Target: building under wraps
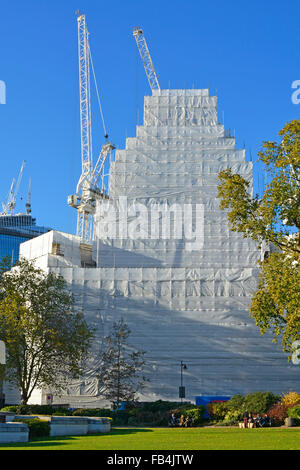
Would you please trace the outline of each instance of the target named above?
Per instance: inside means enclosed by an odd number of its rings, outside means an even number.
[[[257,282],[257,260],[263,255],[252,241],[229,229],[226,212],[220,210],[217,197],[218,172],[229,167],[252,182],[252,163],[246,161],[245,150],[235,149],[235,140],[217,120],[217,98],[203,90],[169,90],[153,91],[153,95],[145,97],[144,110],[144,124],[137,127],[137,136],[126,140],[126,149],[117,151],[110,170],[110,200],[98,205],[95,228],[95,241],[92,246],[82,244],[76,236],[60,232],[53,231],[21,245],[21,254],[36,261],[39,266],[64,276],[72,289],[90,324],[97,328],[98,333],[88,371],[83,379],[70,384],[63,397],[55,397],[55,402],[68,403],[72,406],[99,406],[101,402],[101,386],[97,379],[98,354],[103,336],[108,334],[113,323],[122,317],[131,329],[130,341],[133,346],[146,352],[146,376],[150,379],[140,397],[144,400],[168,399],[177,401],[181,375],[181,360],[188,366],[183,375],[183,384],[186,388],[186,398],[192,400],[198,395],[229,395],[263,390],[278,393],[290,390],[300,390],[299,366],[288,362],[279,345],[273,344],[269,335],[262,336],[248,312],[249,303]]]

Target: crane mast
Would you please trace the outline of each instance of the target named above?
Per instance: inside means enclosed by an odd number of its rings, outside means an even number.
[[[24,168],[26,161],[25,163],[25,159],[22,163],[20,171],[18,176],[17,183],[15,179],[16,178],[13,178],[10,189],[8,197],[7,203],[2,203],[3,210],[2,215],[8,215],[9,213],[14,216],[15,207],[16,203],[16,199],[20,184],[21,181]]]
[[[89,35],[84,14],[77,17],[78,25],[78,44],[79,66],[79,81],[80,103],[81,142],[82,172],[83,173],[88,175],[92,169],[92,145],[91,122],[90,90],[90,78],[89,55]]]
[[[90,56],[89,35],[86,22],[85,15],[78,12],[78,44],[79,66],[80,117],[81,131],[81,163],[82,161],[81,175],[77,184],[76,193],[68,197],[68,204],[77,209],[77,229],[76,233],[83,242],[91,242],[94,237],[94,218],[97,201],[108,198],[105,188],[104,181],[104,174],[105,164],[109,157],[112,151],[115,147],[107,141],[103,146],[94,169],[93,166],[92,145],[91,108],[90,79]],[[104,184],[100,187],[98,183],[100,178]]]
[[[150,54],[143,31],[140,27],[136,27],[133,31],[133,35],[135,38],[140,55],[143,62],[146,74],[152,91],[155,90],[160,90],[160,88],[157,77],[152,60]]]
[[[13,192],[16,180],[13,177],[9,192],[8,197],[7,203],[2,202],[2,206],[3,212],[2,211],[1,215],[8,215],[8,205],[13,196]]]

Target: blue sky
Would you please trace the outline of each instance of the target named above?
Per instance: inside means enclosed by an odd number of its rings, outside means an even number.
[[[119,148],[124,148],[126,135],[134,137],[138,116],[142,116],[143,98],[150,90],[132,33],[134,26],[141,26],[144,30],[161,88],[209,88],[211,95],[218,94],[219,118],[222,123],[224,111],[225,127],[235,131],[238,148],[247,147],[247,159],[255,159],[262,141],[277,139],[277,133],[287,121],[300,117],[300,106],[292,103],[292,81],[300,80],[299,57],[299,32],[300,0],[273,1],[265,0],[260,1],[216,0],[212,2],[191,0],[179,1],[112,0],[108,2],[97,0],[35,0],[2,2],[0,37],[0,80],[5,81],[7,93],[5,105],[0,104],[0,201],[6,200],[12,178],[17,177],[24,158],[26,163],[17,200],[17,211],[23,211],[27,195],[28,179],[32,176],[32,210],[38,224],[73,233],[76,229],[76,211],[67,205],[67,196],[75,191],[81,168],[77,48],[77,24],[75,12],[78,8],[86,15],[94,64],[107,128],[111,140]],[[104,140],[101,122],[96,119],[93,123],[93,145],[96,155]],[[262,186],[262,178],[255,168],[255,188]],[[92,103],[94,116],[99,112],[95,98]]]

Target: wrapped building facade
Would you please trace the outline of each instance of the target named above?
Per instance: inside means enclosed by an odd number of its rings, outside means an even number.
[[[116,151],[115,161],[111,163],[110,174],[109,202],[99,203],[95,221],[95,240],[92,247],[83,245],[77,237],[59,232],[51,232],[21,245],[21,255],[35,260],[43,269],[62,274],[71,287],[90,324],[97,328],[98,334],[89,368],[84,378],[70,385],[64,396],[55,400],[75,406],[101,406],[101,386],[97,379],[97,353],[101,348],[103,335],[107,335],[113,322],[123,318],[131,330],[130,343],[136,348],[146,351],[146,375],[149,380],[140,397],[144,400],[168,399],[178,400],[181,360],[189,367],[183,372],[187,400],[199,395],[230,395],[261,390],[278,393],[299,388],[300,380],[297,366],[288,362],[279,345],[273,344],[269,335],[260,336],[259,330],[249,316],[249,303],[256,288],[258,271],[257,261],[262,254],[253,241],[229,229],[226,211],[221,211],[217,197],[218,173],[229,167],[252,183],[252,163],[246,161],[245,150],[236,149],[235,140],[217,120],[217,98],[209,95],[208,90],[160,90],[145,98],[144,111],[144,124],[137,127],[137,137],[126,139],[126,149]]]

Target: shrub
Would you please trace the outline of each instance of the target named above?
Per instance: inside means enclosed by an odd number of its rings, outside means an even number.
[[[79,416],[98,417],[111,417],[115,415],[115,414],[116,413],[109,409],[101,408],[86,408],[84,409],[77,409],[72,412],[73,417],[74,416]]]
[[[270,407],[275,404],[279,402],[281,397],[270,392],[256,392],[249,394],[245,397],[244,404],[245,407],[249,412],[254,413],[265,414]]]
[[[70,412],[69,412],[66,410],[62,409],[58,409],[58,410],[52,413],[52,416],[70,416]]]
[[[287,418],[288,414],[288,406],[282,403],[277,403],[273,405],[272,405],[270,409],[268,410],[267,414],[271,419],[272,417],[272,421],[275,426],[279,426],[284,424],[285,418]]]
[[[213,419],[214,414],[213,409],[214,403],[207,403],[206,406],[206,408],[210,418]]]
[[[114,424],[121,425],[127,425],[125,424],[136,426],[135,425],[167,426],[168,424],[171,413],[180,414],[188,415],[193,419],[196,426],[202,422],[205,409],[202,405],[196,406],[189,403],[182,403],[157,400],[159,401],[139,404],[134,409],[132,405],[125,410],[112,414],[114,420]],[[174,404],[177,407],[174,409]]]
[[[13,421],[17,422],[21,422],[26,424],[29,428],[29,439],[36,437],[48,437],[50,434],[50,426],[48,421],[37,419],[16,419]]]
[[[110,417],[115,425],[126,425],[128,424],[133,425],[152,424],[161,425],[162,421],[167,425],[167,417],[165,417],[165,413],[159,411],[155,412],[143,409],[145,407],[140,407],[138,408],[131,408],[126,410],[113,411],[109,409],[77,409],[73,411],[73,416],[89,416],[106,417]]]
[[[27,415],[31,414],[31,409],[29,405],[19,405],[16,410],[16,414],[21,415]]]
[[[205,411],[205,407],[201,405],[182,405],[184,406],[169,411],[168,415],[168,419],[172,413],[173,413],[178,416],[182,414],[183,414],[186,419],[187,415],[193,419],[193,424],[197,426],[198,425],[200,425],[203,421],[203,416]]]
[[[297,405],[293,407],[288,409],[288,416],[295,419],[295,423],[298,427],[300,424],[300,405]]]
[[[203,421],[203,416],[205,409],[203,406],[199,405],[197,407],[188,409],[185,412],[186,415],[191,417],[195,426],[200,425]]]
[[[170,416],[169,412],[165,411],[165,412],[158,411],[160,412],[155,413],[154,418],[154,425],[159,426],[167,426],[169,421]]]
[[[128,413],[130,417],[136,417],[137,413],[141,410],[138,408],[131,408],[133,409],[129,409]]]
[[[300,419],[300,405],[297,405],[293,407],[288,409],[288,416],[293,418]]]
[[[211,403],[209,409],[210,410],[209,413],[211,418],[217,421],[222,421],[225,417],[225,416],[229,411],[228,403],[226,402],[220,402],[218,403]]]
[[[227,403],[228,410],[233,411],[242,411],[244,412],[246,408],[245,409],[244,403],[245,397],[239,394],[235,394],[237,395],[232,396],[230,400]]]
[[[226,404],[230,411],[238,411],[243,413],[247,410],[252,413],[258,413],[262,414],[266,413],[269,408],[276,403],[280,402],[280,397],[270,392],[255,392],[249,394],[245,396],[238,394],[233,396]]]
[[[115,413],[112,418],[113,418],[113,424],[116,425],[126,425],[128,424],[128,420],[130,416],[127,412],[125,413],[123,413],[120,411],[116,412]]]
[[[69,416],[71,415],[71,411],[64,407],[54,407],[50,405],[30,405],[30,413],[34,414],[51,415],[55,414],[56,415],[58,414],[62,416]]]
[[[73,410],[72,415],[73,416],[89,416],[89,410],[87,409],[82,409],[81,408]]]
[[[290,392],[286,394],[284,394],[282,399],[281,402],[286,405],[289,406],[293,406],[300,405],[300,394],[296,392]]]
[[[238,410],[230,410],[232,411],[228,411],[225,416],[223,422],[224,425],[235,425],[239,423],[242,420],[243,412],[242,412]]]
[[[128,425],[131,426],[136,426],[138,424],[136,418],[137,417],[132,416],[128,418]]]
[[[160,400],[156,400],[158,401],[152,402],[144,403],[142,407],[143,410],[146,411],[156,412],[161,411],[159,412],[169,411],[176,407],[176,408],[182,405],[179,402],[173,402]],[[186,405],[184,404],[183,404],[184,407]],[[194,406],[196,405],[191,405]]]
[[[71,413],[68,409],[63,407],[61,408],[53,407],[50,405],[39,405],[31,404],[29,405],[17,405],[4,407],[1,411],[14,412],[17,414],[24,415],[36,414],[47,415],[53,415],[54,413],[58,413],[61,415],[70,415]]]
[[[2,413],[2,411],[5,412],[10,412],[15,413],[18,407],[17,405],[12,405],[4,407],[0,410]]]
[[[128,425],[134,426],[138,425],[139,426],[145,425],[150,426],[148,425],[155,426],[167,426],[169,418],[169,413],[165,412],[157,411],[158,412],[145,411],[142,409],[137,409],[135,413],[129,414],[128,421]]]
[[[156,413],[155,413],[151,411],[147,411],[141,410],[136,414],[136,418],[135,418],[138,424],[150,425],[154,424],[155,418]]]

